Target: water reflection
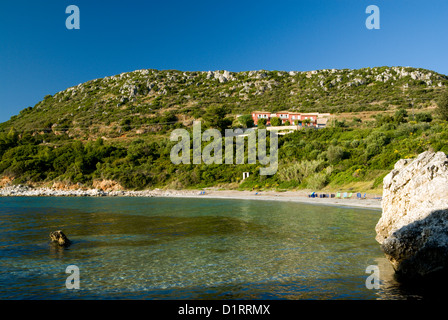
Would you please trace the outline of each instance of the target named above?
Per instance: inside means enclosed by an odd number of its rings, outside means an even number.
[[[392,266],[389,262],[386,257],[383,256],[376,259],[376,262],[380,269],[380,289],[376,291],[377,299],[384,300],[420,300],[443,301],[448,298],[448,293],[445,288],[447,287],[448,283],[447,279],[438,279],[431,281],[426,280],[424,281],[406,281],[404,282],[397,277]]]
[[[64,257],[64,253],[68,250],[69,250],[68,248],[61,246],[57,245],[59,244],[50,243],[48,244],[49,250],[49,256],[54,259],[61,259]]]

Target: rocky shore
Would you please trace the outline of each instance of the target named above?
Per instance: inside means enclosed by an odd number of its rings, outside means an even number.
[[[118,196],[127,197],[170,197],[192,195],[190,196],[197,195],[197,191],[185,191],[161,190],[157,189],[153,190],[133,191],[106,191],[99,189],[88,189],[86,190],[82,189],[66,190],[41,187],[43,188],[35,188],[24,185],[15,185],[13,186],[7,186],[0,189],[0,197],[42,197],[42,196],[55,197],[61,196],[62,197],[120,197]]]
[[[416,159],[403,159],[397,162],[394,169],[384,179],[384,185],[382,205],[382,216],[376,227],[377,234],[376,239],[397,273],[402,279],[431,278],[439,279],[442,274],[445,278],[448,270],[448,156],[442,152],[428,152],[421,153]]]
[[[227,199],[242,200],[253,200],[282,201],[323,205],[353,207],[357,207],[373,209],[377,210],[381,208],[381,201],[378,195],[370,195],[366,198],[361,200],[353,197],[349,199],[331,198],[308,198],[310,192],[305,190],[297,191],[286,191],[282,192],[274,191],[265,191],[261,192],[251,191],[225,190],[218,190],[210,189],[206,191],[200,190],[164,190],[160,189],[137,191],[107,190],[97,189],[77,189],[38,187],[34,187],[23,185],[11,185],[0,188],[0,197],[170,197],[193,198]]]

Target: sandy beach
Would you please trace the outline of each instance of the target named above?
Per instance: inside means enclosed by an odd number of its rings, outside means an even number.
[[[185,197],[227,199],[261,200],[272,201],[284,201],[322,205],[358,207],[377,209],[381,209],[381,199],[372,199],[377,196],[366,197],[366,199],[357,199],[354,193],[351,198],[342,199],[338,198],[308,198],[309,193],[297,191],[287,191],[283,192],[269,191],[264,192],[250,191],[224,190],[214,190],[212,191],[207,191],[201,195],[199,190],[195,195],[184,194],[186,195],[176,195],[179,197]]]
[[[367,195],[366,199],[357,199],[354,193],[351,198],[312,198],[308,197],[309,192],[303,191],[286,191],[282,192],[276,191],[249,191],[227,190],[220,190],[210,189],[205,191],[199,190],[164,190],[160,189],[136,191],[110,191],[98,189],[74,189],[34,188],[28,186],[18,185],[0,188],[0,197],[64,197],[172,197],[195,198],[224,199],[256,200],[275,201],[284,201],[322,205],[357,207],[376,209],[381,209],[381,201],[376,195]]]

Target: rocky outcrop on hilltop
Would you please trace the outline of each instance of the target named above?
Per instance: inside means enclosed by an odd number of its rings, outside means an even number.
[[[448,156],[442,152],[433,153],[428,151],[421,154],[413,160],[403,159],[397,162],[393,170],[384,178],[382,207],[383,213],[376,227],[377,234],[376,239],[397,273],[404,278],[416,278],[429,277],[447,270],[448,266]]]

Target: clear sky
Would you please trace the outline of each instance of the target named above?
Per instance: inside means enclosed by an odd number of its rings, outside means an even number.
[[[0,6],[0,122],[6,121],[25,107],[33,106],[45,96],[89,80],[145,68],[191,71],[226,70],[232,71],[267,70],[302,71],[337,68],[357,68],[381,66],[409,66],[429,69],[448,75],[448,0],[296,0],[292,1],[274,0],[228,0],[224,1],[168,0],[159,1],[147,0],[48,0],[42,1],[2,0]],[[80,30],[67,30],[65,23],[68,16],[65,12],[68,5],[77,5],[80,10]],[[368,5],[377,5],[380,10],[380,30],[368,30],[364,24],[369,15],[365,12]]]

